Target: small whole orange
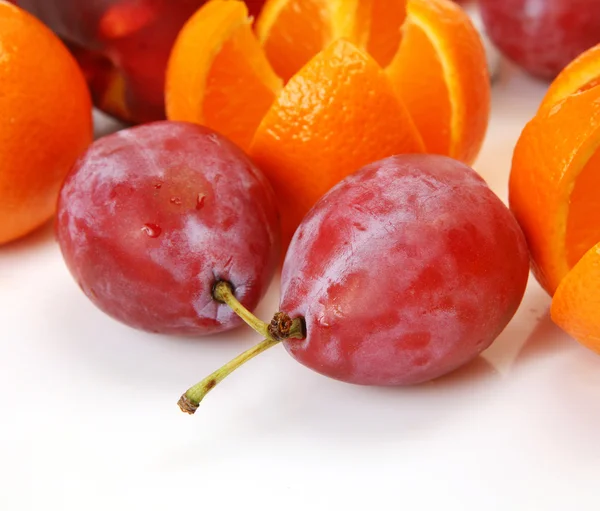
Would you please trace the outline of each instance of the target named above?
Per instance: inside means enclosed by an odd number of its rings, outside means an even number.
[[[78,156],[92,142],[93,132],[90,95],[84,78],[74,59],[59,39],[36,18],[11,4],[0,0],[0,244],[19,238],[43,224],[52,217],[61,184]]]

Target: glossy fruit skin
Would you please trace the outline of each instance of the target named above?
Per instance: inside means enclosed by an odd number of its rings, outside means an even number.
[[[207,1],[204,0],[16,0],[17,4],[32,13],[66,40],[85,72],[96,105],[123,120],[136,123],[164,119],[164,80],[167,63],[171,48],[180,29],[188,18]],[[248,0],[250,14],[257,15],[265,0]],[[119,90],[121,86],[115,83],[123,79],[124,97],[115,100],[108,91],[112,88]]]
[[[212,299],[212,287],[218,279],[228,280],[233,286],[237,297],[248,309],[253,309],[265,293],[279,259],[279,241],[278,218],[272,190],[266,180],[240,149],[213,131],[193,124],[163,121],[127,129],[99,139],[77,163],[63,186],[59,200],[57,222],[58,240],[68,268],[86,295],[103,311],[128,325],[153,332],[200,335],[222,331],[239,325],[240,321],[230,309]]]
[[[480,4],[483,20],[488,34],[504,55],[533,75],[546,80],[554,78],[569,62],[582,52],[600,42],[600,0],[480,0]]]
[[[524,237],[511,213],[476,173],[463,164],[443,156],[423,155],[407,155],[393,157],[368,165],[336,186],[315,205],[296,232],[286,257],[282,276],[280,309],[293,317],[303,316],[306,322],[307,336],[305,340],[287,340],[284,345],[293,358],[321,374],[350,383],[369,385],[404,385],[424,382],[443,375],[470,361],[493,342],[515,313],[523,296],[528,276],[528,255]]]

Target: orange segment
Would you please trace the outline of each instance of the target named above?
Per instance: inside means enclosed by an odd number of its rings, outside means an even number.
[[[406,0],[370,0],[370,22],[369,33],[366,45],[367,52],[383,67],[387,66],[392,60],[399,48],[402,35],[402,26],[404,22],[406,14]]]
[[[315,55],[334,39],[334,32],[331,7],[329,0],[267,0],[256,23],[256,33],[274,70],[286,81],[290,78]]]
[[[560,283],[580,257],[600,239],[600,224],[597,214],[600,208],[596,202],[600,188],[600,157],[597,153],[600,147],[600,86],[570,96],[550,109],[540,111],[525,128],[515,148],[509,186],[509,200],[511,208],[526,235],[531,253],[533,270],[539,282],[552,295]]]
[[[303,217],[318,199],[336,183],[365,164],[394,154],[424,152],[423,144],[404,106],[399,102],[393,86],[383,71],[373,59],[347,41],[338,40],[317,56],[289,81],[259,126],[249,153],[271,181],[279,200],[285,241],[289,242],[293,233]]]
[[[573,61],[558,75],[549,88],[540,107],[540,110],[548,109],[571,94],[581,92],[600,84],[600,44],[586,51],[579,56]]]
[[[474,161],[484,140],[490,114],[490,83],[485,52],[479,35],[466,13],[458,6],[448,0],[409,0],[407,6],[407,19],[400,49],[386,70],[411,114],[429,152],[447,155],[470,164]]]
[[[593,246],[574,267],[563,280],[556,291],[552,302],[551,315],[554,322],[573,337],[589,348],[600,354],[600,243]]]
[[[199,123],[221,132],[243,148],[247,148],[260,121],[274,100],[282,85],[281,81],[273,71],[252,31],[245,2],[229,0],[212,0],[197,11],[181,30],[172,51],[167,71],[166,88],[166,106],[168,119]]]

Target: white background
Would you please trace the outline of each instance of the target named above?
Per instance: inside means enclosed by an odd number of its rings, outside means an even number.
[[[600,510],[600,390],[600,359],[560,332],[548,318],[549,299],[532,278],[521,309],[493,346],[477,362],[439,381],[414,388],[361,388],[326,379],[295,363],[280,346],[258,357],[214,390],[194,417],[182,414],[175,405],[178,397],[188,386],[260,339],[252,331],[240,330],[209,339],[189,340],[153,335],[133,330],[106,317],[83,296],[65,268],[49,225],[28,238],[0,248],[0,510],[166,510],[183,509],[344,510],[364,509],[435,510]],[[546,87],[507,67],[494,87],[492,122],[486,144],[475,167],[504,200],[512,151],[522,126],[533,114]],[[277,306],[277,281],[257,313],[268,319]]]

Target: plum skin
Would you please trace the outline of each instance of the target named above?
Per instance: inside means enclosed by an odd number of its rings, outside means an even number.
[[[501,52],[532,75],[545,80],[553,79],[565,66],[581,53],[600,42],[600,0],[480,0],[481,13],[488,35]]]
[[[429,155],[410,155],[393,157],[368,165],[337,185],[314,206],[295,233],[284,263],[282,276],[280,310],[294,317],[305,317],[307,339],[285,341],[285,348],[297,361],[322,374],[345,382],[368,385],[404,385],[420,383],[439,377],[470,361],[493,342],[514,315],[523,297],[529,273],[528,254],[524,236],[509,210],[474,171],[461,163],[445,157]]]
[[[97,140],[77,162],[63,185],[59,198],[56,225],[57,237],[66,265],[86,295],[102,310],[114,318],[133,327],[154,332],[189,335],[203,335],[230,329],[242,322],[226,305],[216,302],[212,296],[212,287],[218,279],[228,280],[234,286],[237,298],[249,309],[253,310],[267,289],[280,257],[279,221],[273,192],[268,182],[242,151],[222,136],[204,127],[181,122],[161,121],[124,130]]]

